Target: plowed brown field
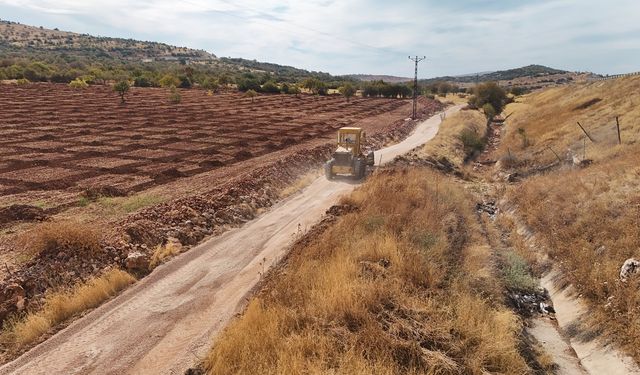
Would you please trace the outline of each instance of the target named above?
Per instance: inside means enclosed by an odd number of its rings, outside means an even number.
[[[133,88],[122,106],[117,96],[109,87],[95,86],[85,90],[75,90],[64,85],[44,84],[20,85],[0,85],[0,196],[38,191],[67,190],[83,190],[96,185],[110,185],[128,192],[134,192],[229,165],[334,133],[338,127],[352,125],[359,120],[395,110],[405,105],[407,101],[382,99],[355,99],[348,103],[341,97],[327,97],[270,95],[257,97],[254,102],[238,93],[225,93],[209,96],[202,90],[182,90],[182,103],[170,104],[167,89]]]

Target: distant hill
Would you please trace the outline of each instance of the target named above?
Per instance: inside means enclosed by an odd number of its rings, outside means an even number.
[[[188,73],[198,81],[204,81],[207,76],[217,76],[224,75],[237,76],[249,74],[260,75],[260,80],[273,79],[279,82],[295,82],[314,77],[326,82],[336,82],[346,80],[328,73],[309,71],[293,67],[238,58],[219,58],[212,53],[203,50],[174,46],[164,43],[121,38],[101,37],[40,27],[30,26],[10,21],[0,20],[0,80],[27,77],[22,71],[29,70],[29,80],[65,82],[89,73],[90,68],[108,66],[113,74],[106,74],[111,79],[124,75],[118,72],[123,71],[132,78],[142,72],[151,85],[156,85],[161,75],[168,73],[180,75],[185,74],[185,64],[195,71]],[[14,69],[8,69],[13,64],[21,67],[19,73]]]
[[[197,61],[208,61],[216,59],[215,55],[202,50],[173,46],[163,43],[117,38],[92,36],[87,34],[82,34],[25,25],[13,22],[0,20],[0,52],[5,56],[23,56],[49,52],[54,53],[63,53],[67,55],[99,58],[104,59],[117,59],[135,61],[178,61],[182,60]]]
[[[351,74],[343,76],[345,77],[365,82],[375,81],[379,81],[381,80],[385,82],[392,83],[397,83],[408,82],[413,80],[413,78],[387,75],[378,75],[356,74]]]
[[[539,65],[528,65],[528,66],[512,69],[500,71],[460,75],[462,76],[446,76],[420,80],[423,83],[431,83],[441,81],[460,83],[471,83],[489,81],[507,81],[519,78],[537,78],[561,74],[566,74],[570,72]]]
[[[308,71],[308,70],[297,68],[290,66],[282,65],[254,60],[239,58],[222,57],[218,59],[226,64],[238,66],[252,70],[271,73],[278,76],[285,77],[312,77],[327,81],[341,80],[341,77],[337,77],[325,72]]]

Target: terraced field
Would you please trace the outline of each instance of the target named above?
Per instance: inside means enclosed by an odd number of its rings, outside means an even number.
[[[38,191],[65,190],[80,191],[97,186],[111,186],[126,192],[136,192],[177,179],[195,175],[329,135],[333,136],[337,128],[354,124],[359,120],[395,110],[405,105],[407,101],[382,99],[356,99],[348,103],[341,97],[286,96],[282,95],[261,96],[252,101],[235,92],[210,95],[201,90],[183,90],[181,104],[170,104],[168,91],[163,89],[134,89],[128,94],[126,104],[121,105],[117,96],[109,87],[94,86],[86,90],[75,90],[64,85],[46,84],[0,85],[0,133],[4,136],[0,140],[0,196]]]

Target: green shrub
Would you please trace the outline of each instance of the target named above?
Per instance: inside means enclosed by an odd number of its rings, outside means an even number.
[[[170,91],[169,98],[170,103],[175,104],[179,104],[181,101],[181,95],[177,89],[175,88],[177,87],[171,87]]]
[[[351,97],[355,95],[356,91],[356,90],[350,83],[346,83],[345,85],[339,88],[339,92],[347,99],[347,102],[349,102]]]
[[[124,104],[125,102],[125,96],[128,91],[129,91],[130,87],[129,82],[125,80],[123,80],[116,83],[113,88],[120,96],[121,98],[121,103]]]
[[[507,252],[504,256],[503,273],[506,286],[508,289],[517,291],[530,293],[535,291],[538,284],[535,278],[531,276],[527,262],[518,254],[514,252]]]
[[[219,88],[220,85],[217,79],[210,77],[206,79],[205,79],[201,85],[201,87],[207,90],[211,90],[212,92],[216,92]]]
[[[276,83],[272,81],[268,81],[263,85],[262,86],[260,91],[266,93],[278,93],[281,91],[280,90]]]
[[[139,87],[153,87],[154,85],[148,77],[143,76],[139,76],[134,78],[134,86]]]
[[[481,108],[489,102],[497,114],[501,113],[504,107],[507,98],[506,91],[494,82],[488,82],[477,85],[473,89],[473,95],[468,102],[477,108]]]
[[[251,102],[253,103],[254,102],[254,98],[258,95],[256,91],[252,89],[250,89],[245,93],[245,97],[247,97],[251,98]]]
[[[166,74],[160,79],[159,83],[161,87],[169,88],[173,86],[174,87],[178,86],[180,84],[180,80],[178,78],[171,74]]]
[[[468,159],[474,155],[482,151],[485,145],[485,141],[484,137],[480,136],[476,131],[472,129],[467,128],[462,130],[459,136],[460,141],[463,143],[465,155],[465,159]]]
[[[487,118],[488,121],[491,121],[496,115],[496,111],[493,106],[489,103],[485,103],[482,108],[486,118]]]
[[[69,83],[69,86],[75,89],[84,89],[89,87],[89,84],[84,80],[80,78],[77,78],[75,79]]]

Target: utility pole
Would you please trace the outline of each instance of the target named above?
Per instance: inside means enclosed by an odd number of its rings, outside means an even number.
[[[409,56],[410,60],[414,61],[415,65],[414,87],[413,88],[413,106],[412,119],[416,120],[417,114],[417,108],[418,86],[418,63],[426,59],[426,56],[420,57],[417,56],[413,57]]]

